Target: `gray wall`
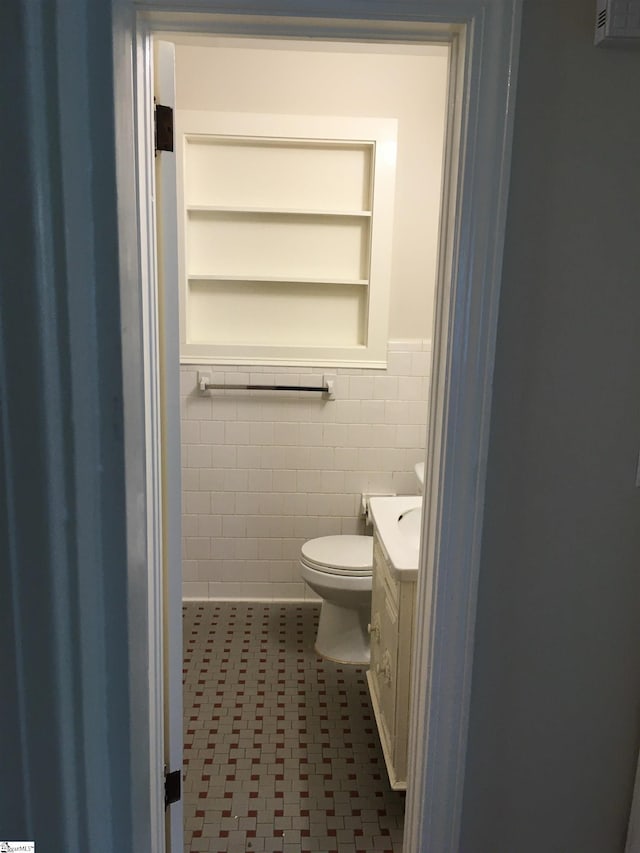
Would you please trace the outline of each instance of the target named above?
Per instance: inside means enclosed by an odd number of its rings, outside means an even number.
[[[111,4],[84,0],[0,2],[0,100],[12,126],[1,142],[3,203],[0,214],[0,686],[0,840],[35,840],[38,853],[129,853],[133,852],[131,802],[131,755],[139,750],[129,739],[129,652],[127,628],[127,569],[121,358],[113,128],[111,68]]]
[[[475,853],[609,853],[623,849],[640,732],[640,491],[634,487],[640,427],[640,51],[593,48],[593,0],[525,1],[505,260],[500,311],[461,851]]]

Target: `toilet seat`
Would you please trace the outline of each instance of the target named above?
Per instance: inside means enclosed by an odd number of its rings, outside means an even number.
[[[316,571],[334,575],[361,576],[367,576],[372,574],[373,559],[373,537],[361,535],[337,535],[316,538],[308,541],[301,547],[301,563]]]

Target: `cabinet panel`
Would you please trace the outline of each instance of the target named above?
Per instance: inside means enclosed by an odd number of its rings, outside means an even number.
[[[380,609],[381,649],[380,661],[378,665],[379,670],[376,674],[379,686],[380,705],[387,727],[392,739],[395,737],[396,708],[397,668],[398,627],[398,614],[387,597]]]

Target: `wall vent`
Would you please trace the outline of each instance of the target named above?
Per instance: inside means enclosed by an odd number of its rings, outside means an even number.
[[[640,46],[640,0],[597,0],[595,35],[595,45],[608,46],[622,45],[629,46],[633,45]]]

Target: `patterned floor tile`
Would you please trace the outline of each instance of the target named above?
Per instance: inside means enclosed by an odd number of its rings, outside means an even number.
[[[184,629],[184,707],[185,719],[184,762],[185,852],[205,853],[401,853],[405,795],[390,790],[368,693],[364,668],[332,663],[317,656],[313,648],[320,608],[314,604],[261,604],[214,602],[188,602],[183,605]]]

